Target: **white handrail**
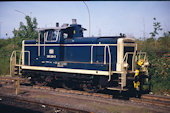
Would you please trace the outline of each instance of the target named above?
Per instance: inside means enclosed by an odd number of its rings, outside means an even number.
[[[127,63],[129,53],[130,54],[132,54],[133,55],[132,60],[132,71],[134,71],[134,61],[135,53],[133,52],[126,52],[123,59],[122,64]]]
[[[17,62],[16,57],[17,57],[16,53],[19,52],[20,54],[18,65],[21,66],[21,63],[22,59],[21,61],[22,55],[23,54],[26,52],[28,52],[28,65],[30,65],[30,51],[25,51],[23,52],[18,50],[14,50],[11,55],[10,58],[10,75],[12,75],[12,62],[13,58],[12,60],[13,56],[15,58],[14,61],[15,59],[15,64],[13,65],[17,65],[17,64],[16,60]],[[19,71],[20,73],[20,69],[19,67]]]
[[[105,46],[104,49],[104,64],[106,64],[106,47],[108,46]]]
[[[144,55],[144,61],[148,59],[146,59],[147,53],[145,52],[138,52],[137,55],[139,55],[139,58],[136,60],[140,59],[141,56]]]
[[[91,65],[93,62],[93,44],[91,47]]]
[[[108,81],[112,80],[111,79],[111,55],[110,48],[111,47],[107,46],[108,47],[109,59],[109,77]]]
[[[106,48],[108,48],[109,58],[109,77],[108,81],[112,80],[111,79],[111,73],[112,75],[111,66],[111,54],[109,45],[105,46],[107,45],[104,45],[104,62],[102,63],[106,64]],[[94,46],[99,46],[97,45],[92,45],[91,48],[91,64],[93,64],[93,50]]]
[[[11,62],[12,64],[12,57],[14,56],[14,52],[16,56],[16,51],[13,51],[10,57],[10,76],[11,74],[12,68],[11,64],[12,66]]]
[[[28,52],[28,65],[30,65],[30,51],[23,51],[25,52],[23,53]]]

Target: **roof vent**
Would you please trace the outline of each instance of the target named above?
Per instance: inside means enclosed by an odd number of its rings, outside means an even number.
[[[56,26],[57,27],[59,27],[59,23],[57,21]]]
[[[68,27],[69,24],[65,23],[60,27]]]
[[[72,19],[72,24],[77,24],[76,19]]]

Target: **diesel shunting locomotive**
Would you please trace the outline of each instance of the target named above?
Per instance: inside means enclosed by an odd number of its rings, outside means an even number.
[[[76,19],[72,19],[72,24],[64,24],[60,27],[58,22],[55,27],[45,28],[41,28],[37,29],[38,33],[38,40],[23,40],[22,45],[22,50],[19,58],[17,61],[17,53],[20,51],[13,51],[10,59],[11,63],[10,69],[12,75],[16,74],[31,78],[32,83],[37,84],[44,85],[52,83],[60,83],[63,87],[70,88],[82,88],[87,91],[96,91],[104,89],[117,90],[122,91],[132,89],[140,90],[143,84],[147,81],[149,76],[147,68],[149,64],[147,57],[145,52],[137,52],[137,44],[135,43],[135,39],[125,37],[125,35],[115,36],[89,37],[83,37],[83,33],[86,29],[79,24],[77,24]]]

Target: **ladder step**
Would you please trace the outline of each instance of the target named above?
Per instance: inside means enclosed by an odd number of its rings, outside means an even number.
[[[19,69],[14,68],[16,69],[13,70],[18,71]]]
[[[117,83],[121,85],[122,83],[121,82]]]
[[[120,80],[111,80],[115,82],[120,82]]]
[[[134,71],[128,71],[128,74],[134,74],[136,72]]]
[[[14,74],[18,74],[18,72],[14,72]]]
[[[121,78],[120,76],[119,80],[124,80],[124,78]],[[126,78],[125,79],[126,79]]]
[[[134,80],[136,78],[132,77],[127,77],[128,80]]]

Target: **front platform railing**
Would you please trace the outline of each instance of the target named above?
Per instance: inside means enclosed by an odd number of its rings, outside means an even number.
[[[14,50],[16,51],[13,51],[10,57],[10,75],[13,75],[11,76],[18,74],[16,75],[21,75],[21,66],[25,64],[24,63],[22,59],[23,59],[23,54],[26,52],[28,53],[28,65],[30,65],[30,51],[24,51],[24,52],[18,50]],[[15,73],[16,69],[18,70],[18,73]]]

